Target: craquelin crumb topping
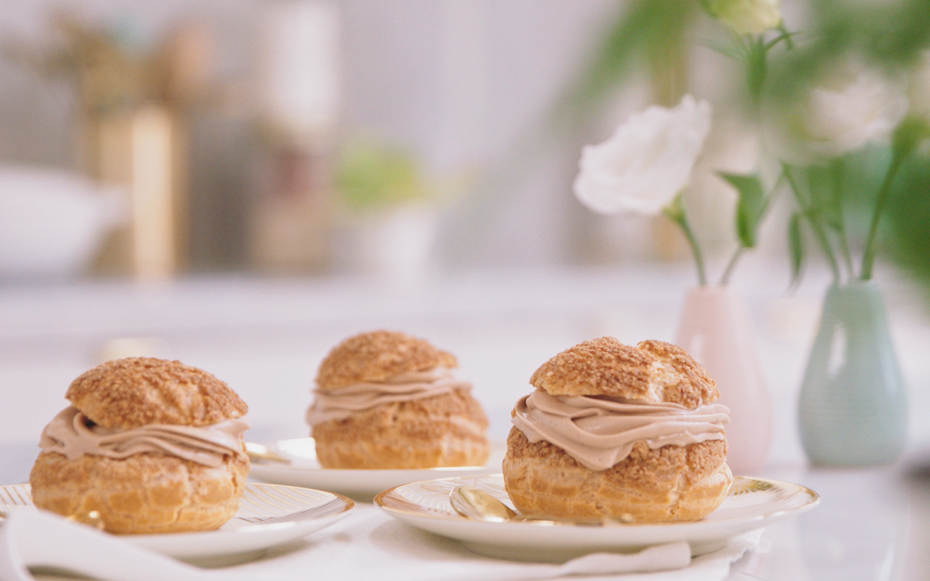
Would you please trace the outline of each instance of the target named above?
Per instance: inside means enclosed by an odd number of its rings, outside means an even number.
[[[611,337],[603,337],[583,342],[554,356],[535,371],[530,380],[530,384],[552,395],[572,396],[577,395],[607,395],[648,402],[668,402],[677,403],[693,408],[716,399],[719,395],[714,381],[701,366],[682,349],[672,344],[652,340],[640,342],[636,347],[625,345]]]
[[[405,372],[423,371],[437,367],[454,368],[458,366],[455,356],[436,348],[424,340],[399,332],[379,330],[360,334],[349,338],[334,347],[322,362],[318,371],[316,382],[321,389],[334,390],[364,381],[382,381]]]
[[[72,382],[65,397],[95,423],[108,428],[130,429],[150,424],[159,424],[202,426],[245,415],[249,407],[225,383],[206,371],[175,361],[143,357],[110,360],[87,371]]]

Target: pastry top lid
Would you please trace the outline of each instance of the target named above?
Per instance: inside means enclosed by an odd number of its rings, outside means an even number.
[[[612,396],[650,403],[668,402],[680,404],[692,409],[715,400],[719,395],[714,381],[702,367],[682,349],[672,344],[654,340],[642,341],[635,347],[625,345],[610,336],[583,342],[554,356],[536,370],[530,380],[531,385],[555,396]]]
[[[91,421],[108,428],[131,429],[153,424],[196,426],[210,425],[245,415],[249,409],[243,400],[224,383],[211,374],[180,362],[146,357],[135,357],[108,361],[83,373],[71,383],[65,397]]]
[[[380,382],[403,373],[424,371],[439,367],[451,369],[458,366],[455,356],[436,348],[424,340],[399,332],[379,330],[360,334],[346,339],[332,349],[320,365],[316,380],[318,388],[325,390],[336,390],[362,382]]]

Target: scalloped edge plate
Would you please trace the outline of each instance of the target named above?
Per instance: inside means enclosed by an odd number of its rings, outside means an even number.
[[[379,494],[374,502],[387,514],[420,529],[458,540],[475,553],[498,558],[561,562],[592,552],[635,552],[649,546],[680,541],[688,541],[694,556],[723,548],[732,537],[763,527],[777,520],[802,513],[816,506],[821,498],[817,493],[803,486],[772,480],[736,476],[726,499],[713,513],[698,521],[682,523],[626,524],[615,522],[594,525],[567,522],[535,521],[482,522],[459,516],[449,502],[449,494],[455,486],[474,486],[486,491],[512,507],[504,487],[502,474],[473,477],[437,479],[398,486]]]
[[[347,516],[355,505],[354,501],[339,494],[309,488],[247,482],[237,514],[219,529],[212,531],[184,533],[137,535],[120,535],[121,539],[165,555],[201,565],[215,566],[245,561],[257,557],[267,548],[303,537],[326,527]],[[0,510],[35,509],[29,484],[0,486]]]
[[[492,443],[489,459],[484,466],[452,467],[411,470],[370,470],[326,469],[321,467],[316,459],[314,439],[304,438],[281,440],[263,445],[271,452],[289,460],[291,464],[283,464],[271,461],[252,460],[250,478],[260,481],[287,485],[304,486],[336,492],[363,501],[371,501],[379,492],[403,484],[431,479],[477,476],[498,473],[506,450],[504,442]]]

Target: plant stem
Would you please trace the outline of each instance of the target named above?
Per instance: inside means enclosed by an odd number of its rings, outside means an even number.
[[[665,210],[665,214],[680,226],[693,252],[698,276],[699,285],[704,286],[707,284],[706,273],[704,263],[703,256],[696,238],[693,232],[683,210],[680,206],[680,200],[677,201],[678,208]]]
[[[730,276],[743,252],[748,247],[740,245],[736,250],[728,262],[726,267],[720,280],[720,284],[724,285],[728,284]]]
[[[831,202],[833,206],[833,211],[836,217],[840,250],[848,273],[852,276],[854,271],[852,256],[848,242],[842,200],[842,193],[844,169],[844,164],[842,158],[838,158],[834,162],[831,169],[834,189]]]
[[[767,73],[767,53],[762,34],[757,37],[750,39],[749,45],[746,54],[747,80],[749,93],[753,103],[757,108],[761,99],[761,95]]]
[[[805,204],[795,179],[792,175],[788,166],[783,163],[782,167],[786,178],[790,184],[795,197],[802,209],[803,213],[811,227],[827,258],[835,281],[839,282],[841,278],[840,270],[827,236],[815,212],[809,204]]]
[[[906,156],[902,155],[896,153],[891,161],[880,190],[877,199],[864,252],[860,274],[860,280],[870,280],[872,276],[872,272],[876,253],[875,244],[880,218],[887,200],[891,191],[891,185]]]

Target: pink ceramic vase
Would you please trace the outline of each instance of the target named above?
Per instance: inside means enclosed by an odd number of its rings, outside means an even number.
[[[720,394],[719,402],[730,408],[730,421],[726,430],[729,449],[727,462],[734,474],[751,475],[759,472],[764,465],[771,442],[772,422],[771,404],[754,346],[753,328],[743,296],[727,285],[706,285],[692,289],[686,294],[675,342],[703,365],[715,380]]]

